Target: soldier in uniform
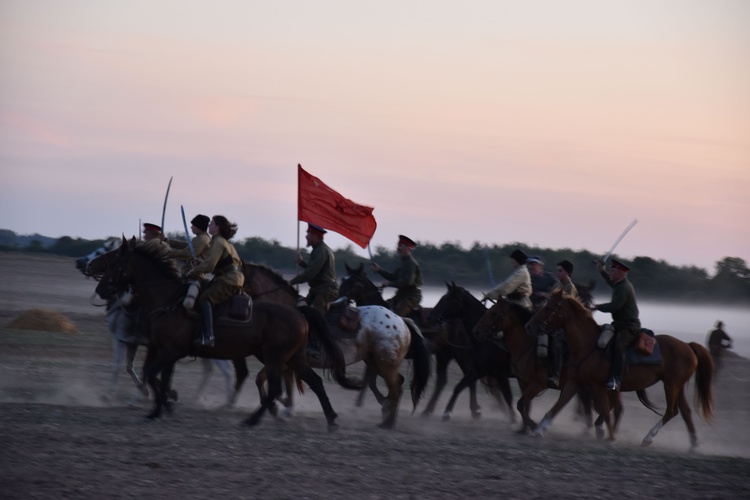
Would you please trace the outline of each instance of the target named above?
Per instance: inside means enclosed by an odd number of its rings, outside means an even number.
[[[215,215],[211,220],[208,226],[208,233],[212,236],[206,258],[186,274],[190,278],[194,278],[206,273],[213,273],[213,278],[207,287],[200,294],[197,300],[198,309],[203,316],[204,326],[200,340],[201,345],[214,345],[213,326],[213,306],[229,299],[234,295],[240,292],[244,283],[244,276],[241,270],[241,260],[234,247],[229,241],[236,233],[237,225],[229,222],[225,216]]]
[[[556,387],[559,387],[559,378],[564,356],[563,347],[563,334],[561,329],[550,334],[548,348],[548,361],[549,365],[547,382]],[[578,294],[577,290],[570,277],[573,271],[574,266],[569,260],[563,260],[557,264],[556,269],[557,278],[565,294],[572,297],[577,298]]]
[[[539,255],[528,258],[527,263],[529,270],[532,288],[531,301],[534,310],[537,310],[543,306],[549,298],[553,290],[558,286],[558,282],[552,274],[544,270],[544,261]]]
[[[505,297],[509,301],[517,304],[529,310],[533,307],[530,298],[532,289],[530,276],[526,264],[528,257],[521,249],[515,249],[510,255],[511,264],[514,270],[506,279],[494,288],[485,294],[485,297],[492,300],[496,300],[501,297]]]
[[[412,253],[417,244],[406,235],[399,235],[397,246],[397,253],[401,259],[401,264],[395,272],[388,272],[375,263],[371,265],[372,270],[387,280],[383,283],[383,287],[391,286],[397,289],[395,295],[387,301],[390,309],[400,316],[407,316],[421,303],[422,297],[421,287],[423,283],[421,270]]]
[[[191,219],[191,230],[194,235],[191,241],[195,255],[193,255],[189,246],[186,241],[172,240],[166,240],[172,249],[169,256],[186,263],[183,269],[186,274],[189,269],[189,263],[195,258],[204,260],[208,254],[211,239],[207,232],[210,219],[207,215],[200,214]]]
[[[625,355],[625,349],[635,342],[640,331],[641,327],[634,288],[627,278],[629,267],[613,258],[608,274],[605,270],[605,263],[597,261],[598,270],[609,286],[613,289],[611,302],[597,305],[595,309],[599,311],[611,313],[612,317],[612,323],[615,333],[614,356],[612,362],[612,375],[606,386],[608,390],[619,391],[621,381],[624,371],[626,362]]]
[[[148,223],[143,223],[143,237],[144,241],[151,241],[157,239],[164,240],[164,236],[162,232],[162,228],[156,224]]]
[[[335,258],[333,252],[324,241],[324,235],[328,232],[321,227],[309,223],[306,235],[307,246],[312,247],[309,261],[305,261],[299,253],[296,257],[296,262],[303,268],[303,272],[291,279],[289,283],[293,285],[304,283],[308,283],[310,287],[307,298],[307,303],[325,315],[329,307],[329,303],[338,297],[338,287],[335,269]]]

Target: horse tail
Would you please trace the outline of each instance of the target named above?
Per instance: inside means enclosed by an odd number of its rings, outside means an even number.
[[[328,360],[330,360],[331,370],[334,378],[339,385],[344,388],[354,390],[360,390],[365,386],[362,380],[350,378],[346,376],[346,365],[344,355],[340,347],[333,338],[327,323],[319,310],[309,306],[300,306],[299,309],[305,317],[310,327],[310,331],[314,331]]]
[[[699,360],[695,375],[696,387],[695,402],[697,409],[701,412],[703,417],[706,422],[710,422],[713,415],[713,403],[712,382],[714,370],[714,364],[711,356],[708,350],[700,344],[691,341],[689,345]]]
[[[650,400],[645,389],[641,389],[636,391],[637,396],[640,402],[647,408],[658,415],[663,416],[660,412],[659,414],[658,409],[654,403],[650,401]]]
[[[407,356],[412,359],[413,367],[413,373],[411,385],[412,402],[414,406],[413,413],[426,387],[430,374],[431,355],[424,338],[414,321],[408,318],[402,318],[409,329],[411,339]]]

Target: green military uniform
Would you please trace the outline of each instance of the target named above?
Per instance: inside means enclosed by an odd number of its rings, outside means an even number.
[[[220,235],[216,235],[211,240],[205,260],[190,271],[189,276],[193,277],[207,273],[213,273],[214,277],[208,286],[199,296],[197,300],[199,307],[205,302],[215,305],[230,299],[234,295],[240,292],[244,283],[244,276],[240,270],[241,261],[233,245]]]
[[[611,313],[612,317],[612,324],[616,333],[618,346],[624,348],[632,344],[636,339],[641,327],[635,292],[632,285],[626,277],[614,284],[606,272],[600,272],[609,286],[613,288],[612,300],[608,303],[596,305],[596,310]]]
[[[309,261],[301,261],[300,266],[305,270],[290,281],[292,285],[303,283],[308,283],[310,288],[307,299],[309,305],[325,314],[328,309],[328,304],[338,297],[338,287],[335,270],[335,258],[332,251],[322,239],[317,245],[313,245]]]
[[[421,303],[422,297],[421,287],[423,283],[421,270],[416,260],[410,254],[402,257],[401,265],[394,273],[379,269],[377,272],[387,280],[389,281],[389,285],[397,288],[396,295],[389,300],[390,304],[393,311],[400,316],[406,316]]]

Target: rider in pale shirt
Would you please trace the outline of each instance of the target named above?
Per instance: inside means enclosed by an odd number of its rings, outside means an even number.
[[[510,255],[511,264],[514,270],[504,281],[485,294],[486,298],[493,300],[503,297],[507,300],[517,304],[531,311],[532,305],[530,299],[532,289],[529,272],[525,264],[528,258],[526,254],[519,249],[515,249]]]

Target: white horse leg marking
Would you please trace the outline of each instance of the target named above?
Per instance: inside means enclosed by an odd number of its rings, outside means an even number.
[[[663,424],[662,420],[659,421],[649,432],[644,438],[642,442],[642,446],[648,446],[652,443],[654,438],[661,428],[662,428]]]
[[[531,433],[532,436],[537,437],[543,437],[544,434],[550,426],[552,422],[552,420],[548,418],[544,418]]]
[[[227,397],[227,406],[232,406],[233,404],[234,391],[233,384],[231,368],[230,369],[231,364],[229,360],[223,360],[217,359],[213,360],[213,364],[221,371],[224,376],[225,380],[225,386]]]

